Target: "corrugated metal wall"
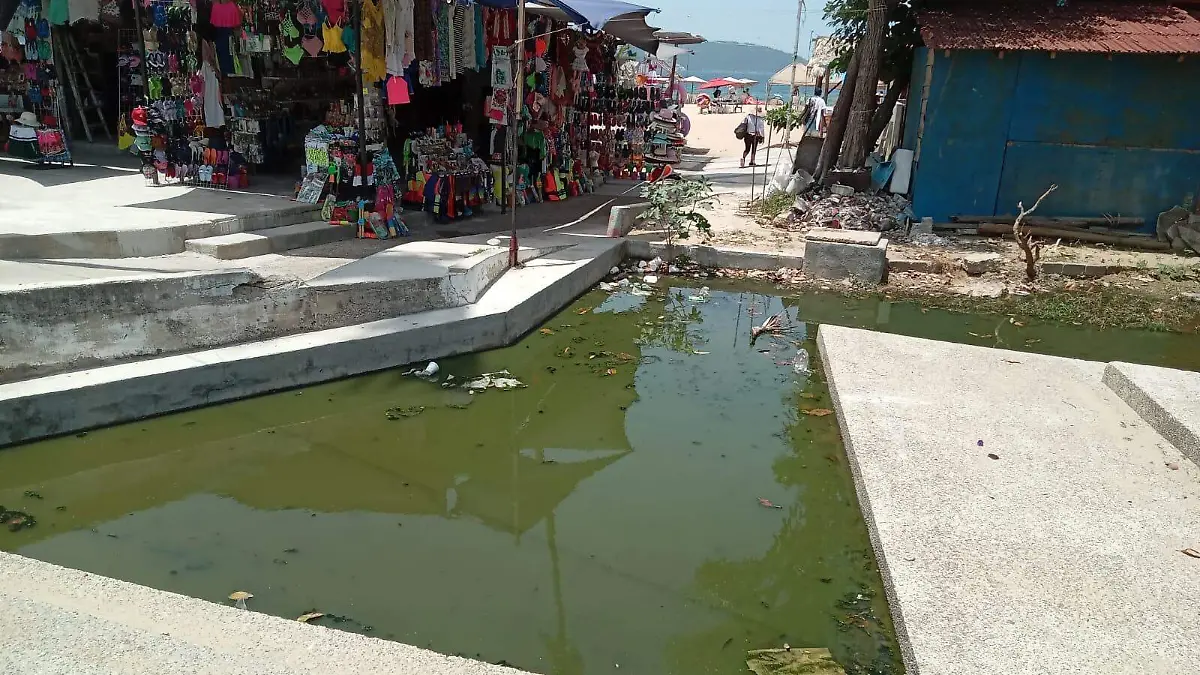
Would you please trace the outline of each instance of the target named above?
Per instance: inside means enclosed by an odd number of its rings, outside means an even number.
[[[935,53],[920,149],[913,184],[914,212],[943,222],[953,215],[994,215],[1015,213],[1017,201],[1033,202],[1052,182],[1060,189],[1039,208],[1039,215],[1112,215],[1141,216],[1150,224],[1159,212],[1200,191],[1200,58],[1177,59],[1167,56],[1058,54],[1055,59],[1045,52],[1006,53],[1003,59],[995,52],[955,51]],[[904,147],[916,149],[921,109],[919,98],[910,105]],[[913,81],[916,91],[926,81],[928,51],[921,49],[915,60]]]

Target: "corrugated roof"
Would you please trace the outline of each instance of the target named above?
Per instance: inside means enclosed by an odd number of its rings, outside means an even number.
[[[922,12],[918,18],[925,46],[937,49],[953,49],[1111,53],[1146,53],[1191,54],[1200,53],[1200,11],[1188,12],[1178,6],[1156,3],[1089,2],[1085,0],[1070,0],[1067,7],[1056,7],[1052,0],[1037,3],[1017,2],[943,6]]]

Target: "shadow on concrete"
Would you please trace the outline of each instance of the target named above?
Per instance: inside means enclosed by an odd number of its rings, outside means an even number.
[[[119,167],[84,164],[77,164],[73,167],[45,166],[22,160],[5,157],[0,159],[0,175],[19,177],[33,181],[44,187],[51,187],[127,175],[137,173],[137,169],[127,169]]]
[[[152,273],[183,273],[189,271],[209,271],[210,267],[202,266],[196,266],[194,270],[190,269],[171,268],[167,269],[129,264],[120,264],[120,259],[115,259],[109,264],[103,264],[91,261],[85,262],[74,260],[44,259],[27,259],[20,261],[27,263],[58,266],[66,268],[75,268],[109,270]]]

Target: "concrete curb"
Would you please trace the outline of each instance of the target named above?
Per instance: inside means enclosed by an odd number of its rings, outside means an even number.
[[[704,266],[748,270],[775,270],[783,268],[803,268],[804,255],[780,254],[730,248],[718,248],[705,245],[675,244],[675,256],[684,255]],[[668,246],[664,243],[631,239],[627,241],[627,252],[630,257],[647,260],[656,257],[666,257]]]
[[[188,354],[139,361],[0,385],[0,447],[340,378],[510,344],[595,284],[623,257],[624,241],[595,239],[526,263],[526,267],[503,274],[475,304]]]
[[[197,675],[392,675],[521,675],[524,671],[443,654],[401,643],[306,623],[172,593],[11,554],[0,552],[0,644],[0,669],[7,673],[104,673],[110,675],[147,675],[161,673],[191,673]]]
[[[231,234],[193,239],[185,241],[185,250],[203,254],[222,260],[239,259],[329,243],[355,238],[357,227],[346,225],[336,226],[320,220],[250,231],[235,232]]]
[[[640,216],[650,205],[647,201],[632,204],[611,206],[607,232],[607,237],[623,237],[628,235],[634,227],[645,222]]]
[[[310,221],[319,213],[319,206],[291,203],[281,200],[282,207],[230,217],[225,216],[201,223],[153,228],[142,228],[126,230],[107,230],[21,235],[0,235],[0,259],[12,260],[29,259],[149,257],[183,252],[187,240],[283,226]]]
[[[72,316],[85,317],[103,313],[126,311],[134,305],[142,311],[153,311],[190,305],[207,298],[230,297],[237,287],[257,281],[259,276],[248,269],[233,269],[173,273],[169,272],[93,280],[74,280],[64,283],[40,284],[0,291],[0,315],[9,321],[42,322]]]
[[[1106,364],[1102,379],[1103,383],[1136,412],[1147,424],[1192,461],[1200,465],[1200,433],[1181,418],[1184,413],[1178,404],[1179,399],[1194,401],[1193,395],[1200,393],[1200,375],[1162,368],[1117,362]],[[1190,389],[1191,397],[1184,392],[1184,388]],[[1150,391],[1155,385],[1161,391]],[[1190,382],[1182,382],[1182,378],[1190,378]]]
[[[896,590],[896,584],[884,552],[884,547],[865,481],[852,439],[845,431],[848,427],[843,404],[830,361],[827,357],[827,339],[840,340],[853,339],[853,329],[825,324],[818,326],[816,339],[819,357],[832,408],[835,412],[841,437],[851,473],[857,499],[867,528],[873,551],[881,577],[893,627],[906,671],[914,675],[919,674],[911,639]]]

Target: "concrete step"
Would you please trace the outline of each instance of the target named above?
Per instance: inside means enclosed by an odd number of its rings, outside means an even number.
[[[353,238],[356,232],[355,228],[348,226],[335,226],[323,221],[313,221],[291,225],[189,240],[185,242],[185,250],[208,255],[221,260],[238,259],[318,245]]]

